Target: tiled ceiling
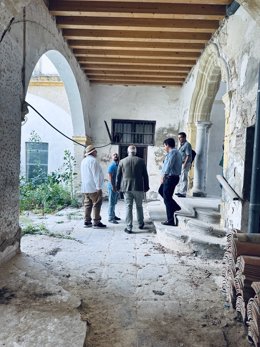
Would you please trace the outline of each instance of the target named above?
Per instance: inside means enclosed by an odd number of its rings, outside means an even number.
[[[196,62],[205,46],[219,26],[219,22],[225,17],[227,7],[233,0],[140,0],[136,1],[132,0],[94,0],[90,1],[86,0],[79,1],[65,0],[49,0],[49,12],[56,17],[57,26],[62,30],[63,34],[82,68],[86,74],[91,83],[134,85],[145,85],[176,86],[182,85],[191,69]]]

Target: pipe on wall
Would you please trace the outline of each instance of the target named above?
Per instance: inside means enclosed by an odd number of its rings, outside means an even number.
[[[256,113],[255,130],[254,143],[253,158],[252,171],[251,186],[250,195],[249,212],[248,233],[260,233],[260,64],[259,67],[258,85],[257,96],[257,104]]]

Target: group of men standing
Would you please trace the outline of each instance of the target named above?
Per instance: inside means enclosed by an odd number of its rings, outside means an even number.
[[[116,216],[115,208],[118,198],[119,192],[123,192],[126,209],[126,228],[123,230],[127,233],[132,233],[133,223],[133,205],[135,201],[139,229],[144,229],[144,217],[142,204],[145,192],[149,191],[149,178],[144,160],[136,156],[137,150],[133,144],[128,147],[128,156],[120,161],[117,152],[112,155],[112,162],[108,168],[108,195],[109,199],[108,216],[109,223],[118,224],[120,218]],[[188,172],[191,166],[192,158],[192,150],[191,145],[187,142],[185,133],[181,132],[178,135],[180,145],[178,150],[175,147],[175,140],[171,138],[166,139],[163,144],[166,152],[166,156],[162,168],[161,184],[159,189],[159,193],[163,198],[166,208],[167,220],[161,224],[165,225],[176,225],[174,218],[174,213],[181,209],[173,198],[174,191],[177,190],[175,194],[181,197],[186,197],[188,177]],[[84,223],[85,227],[106,228],[106,225],[101,222],[102,188],[104,181],[104,177],[101,166],[97,159],[97,149],[92,145],[86,146],[85,155],[81,165],[82,192],[84,195],[84,202],[85,210]]]

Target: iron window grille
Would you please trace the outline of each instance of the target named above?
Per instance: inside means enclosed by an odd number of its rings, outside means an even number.
[[[146,145],[154,145],[155,121],[147,121],[125,120],[117,120],[113,119],[112,122],[112,138],[114,144],[123,144],[127,145],[131,144]]]

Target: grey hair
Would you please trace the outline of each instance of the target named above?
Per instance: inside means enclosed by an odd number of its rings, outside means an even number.
[[[134,145],[130,145],[127,150],[128,154],[133,153],[131,154],[136,154],[137,150],[135,146]]]

